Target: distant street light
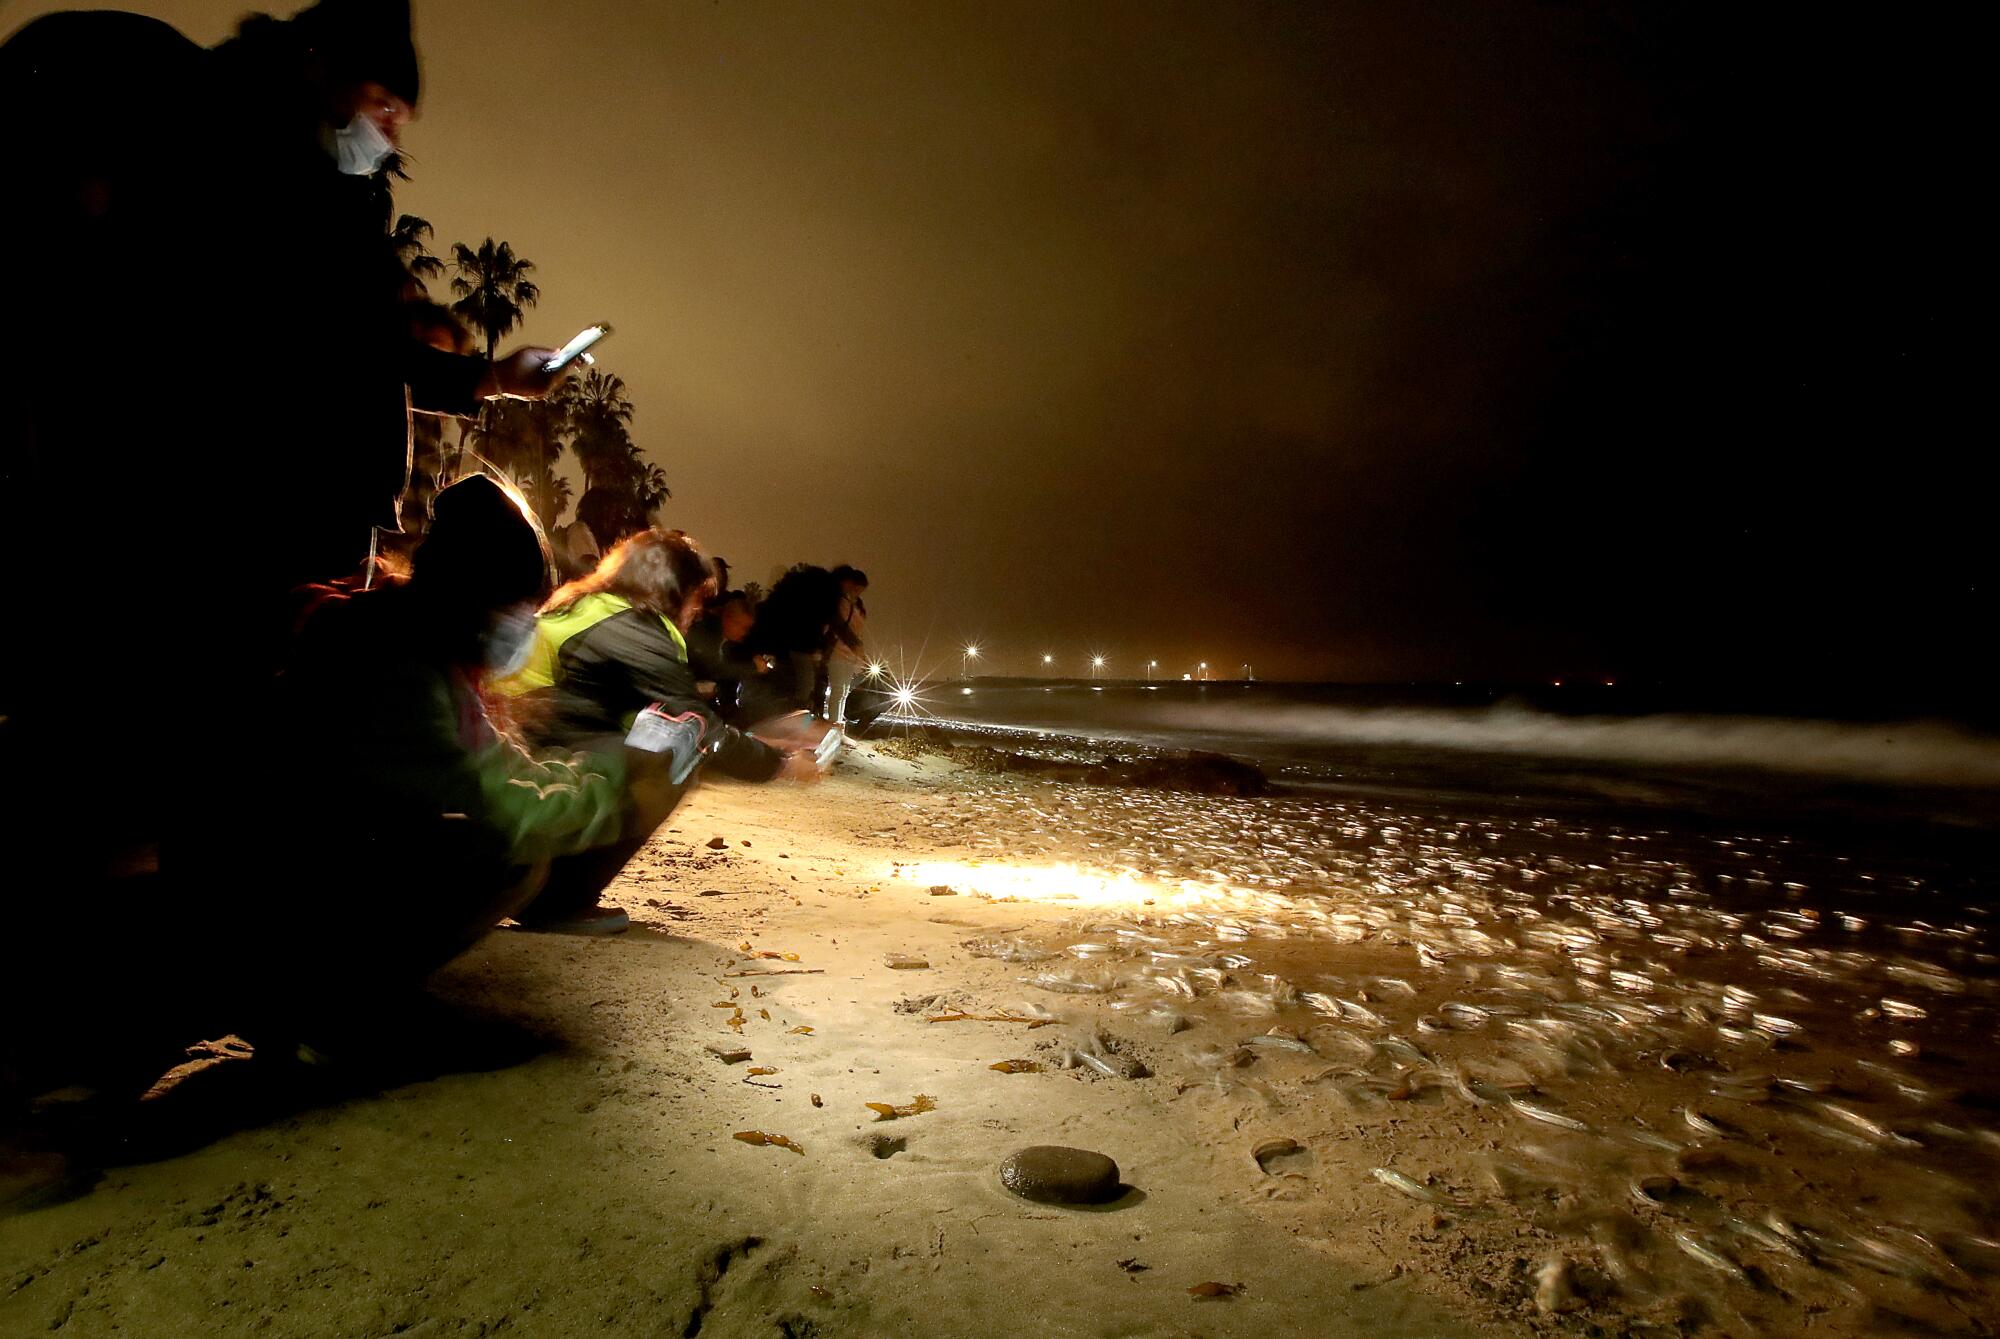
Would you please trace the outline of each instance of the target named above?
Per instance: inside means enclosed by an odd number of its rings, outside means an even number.
[[[968,644],[963,648],[962,655],[961,678],[969,678],[970,663],[981,655],[980,648],[975,644]]]
[[[1104,656],[1093,656],[1091,661],[1093,674],[1093,678],[1098,677],[1099,672],[1103,669],[1106,662]]]
[[[1054,660],[1053,655],[1044,653],[1041,658],[1041,662],[1046,669],[1052,667]]]
[[[1146,663],[1146,675],[1148,682],[1152,679],[1157,667],[1157,660],[1149,660]]]

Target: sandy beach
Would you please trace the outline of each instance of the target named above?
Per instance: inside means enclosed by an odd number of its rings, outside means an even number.
[[[1996,1156],[1991,1135],[1953,1124],[1959,1183],[1927,1163],[1870,1171],[1883,1140],[1943,1141],[1868,1123],[1869,1095],[1841,1095],[1867,1040],[1823,1029],[1745,1060],[1671,1048],[1558,1083],[1478,1049],[1508,1012],[1489,983],[1485,1019],[1469,1014],[1471,972],[1381,925],[1302,940],[1254,885],[1222,916],[1183,885],[1149,882],[1065,814],[1119,814],[1158,797],[975,771],[930,752],[860,748],[817,788],[704,785],[611,890],[635,928],[605,941],[498,931],[432,982],[441,1010],[379,1045],[408,1064],[408,1081],[372,1091],[268,1092],[258,1064],[220,1048],[150,1100],[125,1159],[72,1198],[0,1216],[0,1333],[282,1335],[1342,1335],[1991,1333],[1990,1208],[1963,1202]],[[1107,1206],[1071,1209],[1016,1199],[996,1179],[1003,1157],[1042,1143],[1088,1148],[1116,1158],[1126,1190]],[[1692,1072],[1742,1084],[1798,1082],[1801,1099],[1855,1113],[1849,1139],[1801,1157],[1781,1090],[1694,1106],[1679,1089]],[[1824,1211],[1860,1186],[1883,1210],[1920,1201],[1936,1233],[1838,1236]],[[935,1108],[882,1120],[867,1104],[926,1105]],[[1175,965],[1193,928],[1211,951]]]

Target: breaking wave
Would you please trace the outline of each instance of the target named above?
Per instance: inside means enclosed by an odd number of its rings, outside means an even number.
[[[1205,736],[1226,748],[1257,752],[1256,744],[1422,748],[1567,759],[1575,761],[1703,768],[1741,768],[1889,784],[2000,788],[2000,740],[1944,721],[1920,720],[1878,723],[1688,714],[1567,717],[1508,702],[1480,709],[1366,708],[1284,703],[1217,703],[1158,706],[1137,713],[1165,734]]]

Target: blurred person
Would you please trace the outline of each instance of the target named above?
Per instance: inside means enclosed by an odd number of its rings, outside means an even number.
[[[745,591],[724,589],[706,602],[703,613],[686,631],[689,661],[704,696],[715,705],[718,714],[731,724],[744,725],[740,697],[743,683],[769,670],[772,659],[748,654],[742,646],[754,624],[754,609]]]
[[[218,574],[252,597],[352,571],[366,554],[371,526],[391,527],[408,470],[409,408],[468,415],[489,395],[545,395],[556,379],[538,371],[548,351],[524,348],[490,364],[413,339],[401,298],[406,278],[388,238],[387,197],[375,179],[415,113],[421,87],[406,0],[324,0],[285,21],[254,14],[217,48],[203,49],[159,21],[114,11],[54,14],[29,24],[0,47],[0,104],[11,124],[36,126],[10,172],[16,189],[0,233],[11,253],[37,259],[9,318],[13,341],[92,350],[92,358],[49,358],[43,370],[87,396],[17,397],[6,413],[27,467],[8,482],[29,491],[55,481],[80,447],[131,486],[106,519],[133,539],[133,551],[195,554],[200,518],[222,513],[247,525],[245,560]],[[143,272],[172,345],[98,339],[101,311],[129,308],[131,273]],[[227,169],[203,162],[199,134],[227,139]],[[247,276],[285,275],[281,310],[270,290]],[[281,518],[260,504],[270,495],[289,500]],[[283,338],[270,329],[282,309]]]
[[[575,580],[594,571],[603,556],[594,534],[582,520],[578,519],[564,526],[558,526],[551,533],[557,565],[564,581]]]
[[[628,536],[612,548],[593,573],[562,586],[542,607],[525,665],[496,685],[525,738],[534,746],[580,752],[605,771],[614,772],[641,715],[687,728],[701,766],[747,781],[817,779],[819,767],[809,749],[781,750],[726,723],[699,693],[685,635],[713,587],[712,569],[694,541],[683,533],[652,528]],[[603,888],[650,834],[634,832],[593,859],[606,874],[589,880],[557,880],[515,917],[524,927],[570,933],[616,933],[629,923],[624,911],[598,905]]]
[[[743,684],[742,705],[745,716],[761,728],[764,723],[792,713],[813,711],[821,705],[818,679],[826,664],[827,650],[841,597],[840,586],[828,569],[801,563],[782,575],[758,606],[753,625],[742,646],[750,655],[770,657],[771,670]]]
[[[607,876],[601,854],[645,837],[669,813],[684,789],[647,770],[649,760],[528,751],[496,731],[481,702],[486,679],[516,667],[532,647],[535,611],[548,586],[548,547],[519,496],[477,474],[439,492],[435,520],[406,581],[355,594],[332,592],[311,615],[281,682],[278,708],[299,727],[273,752],[260,784],[268,791],[261,831],[240,841],[250,865],[311,849],[311,860],[293,863],[285,898],[240,907],[250,942],[266,943],[284,978],[261,981],[261,993],[278,1004],[265,1017],[313,1025],[313,991],[329,1002],[349,999],[356,983],[413,985],[550,886],[577,886]]]
[[[864,643],[866,608],[863,596],[868,587],[867,574],[845,563],[831,573],[839,591],[826,651],[828,686],[823,717],[831,726],[844,724],[847,701],[854,681],[865,672],[869,662]]]
[[[473,476],[440,492],[435,523],[407,579],[365,591],[352,581],[319,587],[287,668],[265,704],[283,728],[261,738],[218,737],[199,760],[181,759],[183,783],[211,820],[184,833],[177,882],[137,870],[103,898],[69,880],[30,882],[7,941],[31,952],[0,978],[0,1007],[13,1027],[0,1036],[0,1073],[50,1077],[49,1087],[80,1078],[106,1095],[136,1096],[195,1040],[236,1032],[283,1056],[296,1042],[335,1052],[402,1006],[427,974],[527,902],[548,878],[576,879],[583,854],[659,822],[679,792],[631,769],[615,776],[567,757],[533,757],[497,734],[480,705],[479,683],[496,666],[511,666],[530,642],[534,610],[547,586],[546,547],[524,507],[491,479]],[[91,795],[70,794],[69,805],[92,808]]]
[[[60,552],[74,588],[121,592],[117,618],[68,620],[61,647],[0,660],[0,885],[13,910],[48,899],[39,876],[57,878],[67,903],[95,903],[112,918],[147,891],[124,886],[134,875],[173,874],[181,852],[222,845],[204,789],[180,784],[176,767],[220,741],[254,751],[273,724],[270,675],[286,641],[290,588],[355,572],[369,552],[371,527],[391,527],[409,465],[409,408],[470,414],[485,396],[546,394],[545,350],[522,349],[492,363],[432,348],[412,337],[378,175],[419,103],[418,67],[405,0],[325,0],[286,20],[251,15],[226,42],[205,50],[159,20],[113,11],[59,13],[32,21],[0,44],[0,117],[14,128],[0,246],[19,263],[1,318],[9,347],[33,352],[36,390],[0,398],[0,540],[17,594]],[[139,665],[149,676],[148,748],[133,753],[119,711]],[[53,913],[17,920],[0,977],[65,926]],[[219,518],[231,526],[231,561],[213,562],[212,533]],[[80,510],[89,517],[94,542],[70,543]],[[116,312],[134,336],[108,339],[105,313]],[[116,757],[119,784],[106,791],[100,771]],[[79,500],[79,461],[97,483]],[[193,600],[228,617],[190,616]]]

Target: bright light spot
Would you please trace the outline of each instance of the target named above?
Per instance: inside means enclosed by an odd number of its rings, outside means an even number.
[[[1108,875],[1071,865],[1030,866],[963,861],[930,861],[891,866],[887,877],[909,880],[918,887],[947,885],[967,894],[1001,900],[1041,901],[1088,905],[1152,904],[1156,906],[1183,907],[1233,899],[1239,891],[1222,886],[1186,882],[1175,885],[1141,880],[1127,874]]]
[[[898,707],[908,709],[915,705],[917,696],[916,691],[913,687],[905,686],[896,689],[892,695],[892,699]]]
[[[867,677],[872,678],[880,678],[886,671],[886,667],[879,662],[869,664],[866,670]]]
[[[960,690],[961,694],[965,696],[969,696],[973,694],[973,689],[969,687],[965,687]]]
[[[977,657],[980,653],[980,648],[975,645],[967,645],[964,649],[964,654],[968,657]]]
[[[1094,668],[1102,668],[1105,663],[1105,658],[1101,656],[1096,656],[1092,658],[1092,663]]]
[[[1104,690],[1102,686],[1093,686],[1091,691],[1098,692],[1103,692]]]
[[[1041,657],[1043,665],[1051,665],[1053,662],[1053,655],[1045,654]]]

